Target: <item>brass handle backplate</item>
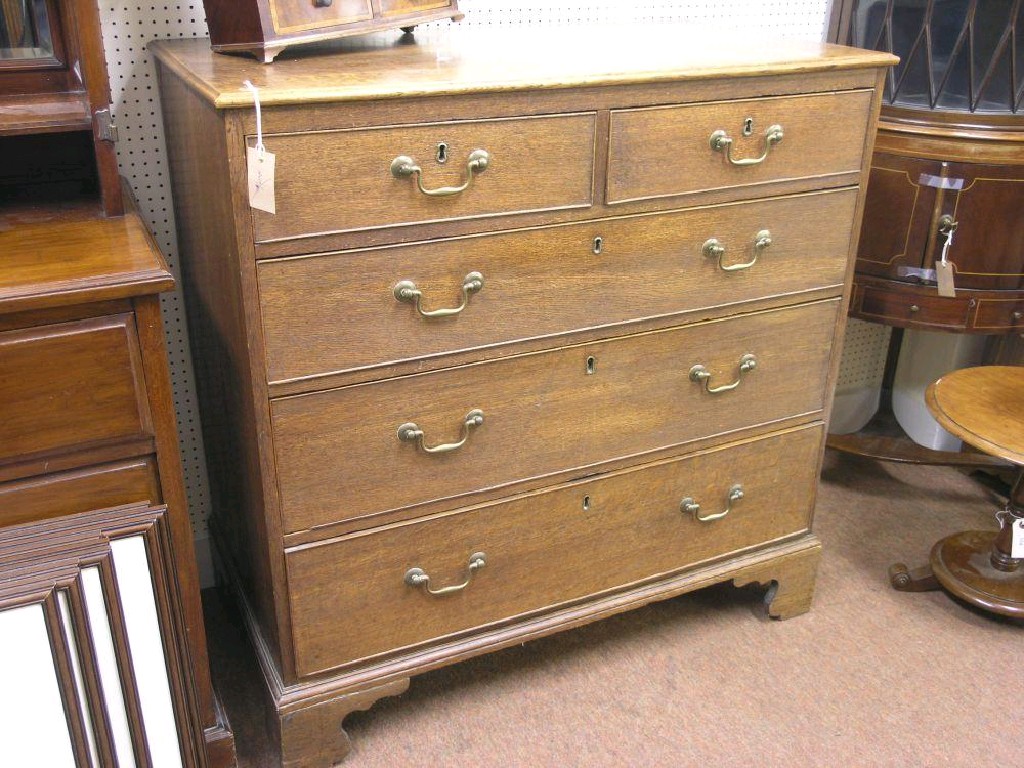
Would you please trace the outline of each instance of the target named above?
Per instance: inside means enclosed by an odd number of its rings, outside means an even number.
[[[755,158],[743,158],[737,159],[732,156],[733,139],[729,137],[726,131],[720,129],[713,132],[710,137],[709,141],[711,148],[715,151],[724,152],[728,161],[735,166],[751,166],[760,164],[766,160],[773,145],[782,141],[784,134],[782,125],[774,124],[767,129],[764,138],[764,149],[761,155]]]
[[[402,280],[393,287],[393,294],[399,302],[413,303],[418,313],[425,318],[440,318],[458,315],[467,307],[470,295],[479,292],[484,286],[484,276],[479,272],[473,271],[466,275],[461,286],[462,296],[461,304],[454,308],[444,308],[433,310],[424,310],[422,304],[422,293],[412,280]]]
[[[424,186],[422,176],[422,169],[413,159],[407,156],[399,156],[392,161],[390,169],[393,176],[400,179],[415,175],[418,188],[422,194],[433,197],[442,197],[456,195],[466,190],[472,182],[476,174],[482,173],[489,167],[491,156],[486,150],[477,149],[470,154],[466,164],[467,174],[466,181],[460,185],[429,189]]]
[[[712,373],[704,365],[699,364],[692,367],[689,373],[689,377],[693,382],[703,383],[706,391],[711,394],[717,394],[729,391],[737,388],[741,382],[744,374],[754,370],[757,364],[755,354],[745,354],[740,358],[737,378],[732,383],[715,387],[711,386]]]
[[[764,250],[772,245],[772,239],[770,231],[766,229],[760,231],[755,235],[753,256],[749,261],[730,265],[723,263],[727,248],[720,241],[714,238],[707,240],[702,247],[703,254],[709,258],[716,258],[720,269],[727,272],[745,270],[755,265],[760,255]]]
[[[717,513],[705,515],[700,514],[700,505],[691,497],[684,498],[681,503],[680,507],[683,512],[687,514],[692,514],[697,521],[704,522],[712,522],[723,518],[731,512],[733,503],[744,498],[743,485],[737,484],[731,487],[728,494],[726,508],[722,511]]]
[[[405,423],[398,427],[398,437],[400,441],[417,443],[420,449],[429,454],[438,454],[452,452],[463,446],[469,438],[471,431],[484,423],[484,414],[482,410],[474,409],[467,414],[463,422],[461,439],[456,442],[430,446],[425,445],[425,434],[414,421]]]
[[[468,574],[462,583],[433,590],[430,586],[431,577],[421,568],[415,566],[407,571],[404,577],[405,584],[414,587],[424,587],[425,591],[432,595],[443,596],[459,592],[467,588],[471,582],[475,572],[486,565],[486,555],[482,551],[470,555],[468,566]]]

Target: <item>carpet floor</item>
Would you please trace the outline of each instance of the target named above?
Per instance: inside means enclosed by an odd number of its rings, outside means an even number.
[[[994,513],[1004,500],[964,472],[949,468],[887,464],[828,452],[814,526],[825,547],[814,604],[809,614],[780,623],[763,618],[760,590],[716,586],[552,637],[481,657],[413,679],[407,694],[378,702],[370,711],[351,715],[344,722],[354,744],[345,768],[541,767],[692,766],[732,767],[873,766],[1022,766],[1024,625],[978,612],[941,593],[898,594],[888,586],[887,568],[893,561],[922,565],[936,539],[965,528],[994,529]],[[214,676],[236,736],[240,768],[274,767],[263,724],[255,662],[232,612],[214,604],[208,607]]]

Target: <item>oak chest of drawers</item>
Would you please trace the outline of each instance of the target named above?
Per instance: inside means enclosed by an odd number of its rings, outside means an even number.
[[[229,577],[237,588],[266,680],[285,765],[329,765],[349,748],[339,722],[349,712],[404,689],[413,674],[724,580],[769,585],[769,613],[784,618],[808,609],[820,547],[809,528],[849,289],[850,265],[887,56],[830,46],[779,43],[734,57],[674,40],[601,46],[590,36],[550,44],[562,55],[540,64],[514,41],[463,38],[457,50],[350,40],[333,52],[261,65],[211,54],[205,41],[156,44],[203,417],[217,515],[212,524]],[[249,208],[246,155],[257,142],[256,112],[246,79],[259,89],[263,143],[276,159],[275,214]]]

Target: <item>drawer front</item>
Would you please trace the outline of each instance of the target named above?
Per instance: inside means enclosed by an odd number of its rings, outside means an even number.
[[[414,13],[420,13],[428,11],[445,9],[451,7],[451,0],[381,0],[381,14],[386,17],[391,16],[396,16]]]
[[[990,330],[995,332],[1018,331],[1024,330],[1024,299],[1018,298],[1014,299],[979,299],[974,325],[974,328],[980,331]]]
[[[370,0],[335,0],[322,6],[316,5],[313,0],[268,0],[274,29],[278,34],[328,27],[371,19],[373,15]]]
[[[299,134],[266,136],[266,148],[276,154],[276,215],[253,210],[255,234],[259,242],[334,232],[507,213],[589,206],[592,202],[595,114],[589,113],[558,116],[444,123]],[[487,153],[486,170],[468,173],[469,157],[479,149]],[[416,165],[422,173],[409,175],[390,170],[397,157],[409,159],[398,166]],[[428,192],[468,184],[462,192],[432,197],[419,189],[419,181]],[[442,142],[444,162],[439,161]]]
[[[708,103],[618,111],[612,111],[607,189],[608,203],[681,195],[702,191],[806,178],[809,187],[826,185],[823,177],[860,171],[872,96],[870,91],[847,92]],[[727,149],[713,150],[711,137],[721,130],[732,142]],[[773,125],[782,127],[782,139],[775,144],[767,139]],[[762,162],[739,166],[730,161],[755,160],[767,152]],[[750,136],[742,135],[749,124]]]
[[[297,669],[300,675],[308,675],[385,652],[412,646],[647,579],[802,531],[809,526],[821,432],[818,426],[659,463],[463,511],[441,515],[298,550],[287,555]],[[429,588],[440,589],[466,581],[470,556],[483,552],[486,565],[474,571],[464,590],[437,597],[403,580],[409,569],[419,568],[430,577]],[[687,497],[699,506],[700,516],[728,515],[702,523],[681,508]],[[742,499],[727,501],[734,487],[741,487]]]
[[[153,459],[141,458],[131,460],[0,484],[0,526],[19,524],[140,502],[160,503],[161,499],[156,467]]]
[[[271,406],[280,495],[286,533],[438,500],[452,500],[482,490],[595,465],[797,415],[817,413],[822,408],[829,356],[840,301],[829,301],[588,344],[272,401]],[[691,368],[703,364],[712,375],[710,381],[691,381]],[[464,439],[466,444],[451,452],[429,453],[424,450]],[[740,374],[741,359],[755,354],[756,369]],[[704,386],[719,387],[738,380],[738,387],[710,395]],[[399,428],[410,423],[423,432],[421,445],[414,430]],[[475,410],[483,411],[482,424],[477,424]]]
[[[141,357],[132,314],[127,314],[45,327],[0,333],[0,401],[3,405],[3,417],[0,421],[0,462],[100,443],[116,442],[151,435],[152,430],[141,365]]]
[[[866,286],[861,289],[858,285],[855,316],[903,327],[966,329],[968,325],[969,315],[976,303],[974,299],[961,295],[955,298],[905,293]]]
[[[843,284],[857,195],[854,189],[655,215],[635,216],[406,246],[260,262],[258,269],[269,381],[278,382],[494,346],[499,344],[789,294]],[[397,285],[410,281],[421,294],[420,304],[395,298]],[[481,275],[482,287],[463,298],[462,288],[473,271]],[[421,314],[464,305],[457,317],[425,317]],[[714,238],[726,251],[720,256],[706,243]],[[757,258],[749,268],[737,269]]]

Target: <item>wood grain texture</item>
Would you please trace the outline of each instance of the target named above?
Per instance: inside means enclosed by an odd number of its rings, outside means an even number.
[[[317,51],[277,62],[272,70],[250,60],[215,55],[205,40],[155,41],[149,48],[162,63],[217,108],[252,108],[252,95],[240,85],[248,78],[259,88],[263,105],[329,102],[523,90],[706,80],[822,72],[840,69],[871,69],[896,63],[890,55],[825,44],[775,39],[750,40],[741,45],[723,45],[721,41],[675,29],[644,29],[634,32],[622,27],[611,29],[588,29],[578,34],[530,29],[527,36],[508,29],[460,35],[458,57],[421,41],[411,45],[390,35],[344,39]],[[523,56],[523,50],[544,50],[545,56]]]
[[[581,474],[593,473],[600,463],[796,415],[817,413],[824,407],[823,392],[838,301],[827,302],[614,340],[273,401],[272,409],[283,522],[288,533],[446,498],[454,501],[475,491],[573,468]],[[424,432],[428,446],[459,439],[464,417],[474,408],[483,410],[486,422],[472,432],[462,449],[445,455],[429,455],[396,436],[399,425],[414,421]],[[711,396],[687,376],[692,367],[701,363],[713,372],[712,386],[734,382],[742,355],[755,353],[758,365],[733,391]],[[587,375],[587,358],[594,357],[595,374]]]
[[[510,36],[458,39],[459,55],[441,58],[428,46],[376,37],[290,53],[270,68],[243,59],[211,56],[201,42],[157,43],[181,232],[201,395],[218,510],[212,524],[259,655],[283,761],[305,766],[338,759],[348,750],[336,727],[356,699],[365,704],[415,674],[730,578],[773,585],[771,613],[793,616],[808,607],[820,545],[807,530],[823,443],[820,430],[838,371],[838,343],[849,287],[886,56],[818,46],[725,46],[676,37],[663,45],[646,30],[642,47],[620,33],[608,47],[591,35],[529,40],[553,55],[524,58]],[[631,137],[641,181],[669,179],[667,191],[641,191],[646,198],[614,203],[617,118],[701,111],[741,126],[753,105],[798,104],[784,147],[783,164],[764,177],[721,181],[724,161],[701,135],[699,149],[719,162],[709,169],[672,120]],[[680,495],[678,466],[700,466],[697,495],[709,495],[739,468],[752,464],[767,471],[788,464],[770,492],[752,491],[724,520],[737,537],[690,532],[673,558],[634,532],[659,498]],[[403,570],[418,564],[448,587],[463,577],[473,543],[490,536],[521,555],[521,576],[488,593],[479,615],[464,606],[496,571],[489,562],[441,615],[394,608],[427,595],[402,583]],[[261,88],[265,139],[283,180],[276,217],[253,212],[247,204],[245,154],[255,131],[251,96],[238,87],[247,78]],[[389,173],[391,158],[406,153],[422,166],[427,187],[460,184],[468,151],[500,145],[479,141],[483,129],[509,147],[494,152],[496,162],[457,198],[429,201]],[[428,321],[393,296],[397,281],[414,280],[428,309],[458,305],[463,278],[476,269],[485,281],[456,319]],[[727,245],[726,265],[739,262],[763,227],[774,241],[749,270],[727,274],[700,252],[712,236]],[[435,456],[398,437],[399,424],[415,420],[427,446],[456,441],[470,408],[486,414],[459,450]],[[747,352],[759,360],[734,389],[714,395],[689,378],[692,365],[709,366],[712,386],[732,383]],[[583,488],[615,488],[615,510],[587,518],[604,497],[577,498]],[[606,578],[573,546],[583,540],[611,566]],[[538,210],[516,201],[525,179],[535,179]],[[584,195],[557,196],[573,173]],[[652,151],[683,165],[664,173]],[[400,559],[397,583],[381,563]],[[392,200],[392,181],[413,201]],[[435,160],[440,141],[447,142],[448,162]],[[769,117],[757,112],[751,140]],[[583,131],[553,130],[577,121]]]
[[[123,315],[42,328],[0,333],[0,402],[4,403],[6,417],[0,421],[0,462],[99,444],[130,440],[153,434],[133,317]]]
[[[493,346],[592,328],[619,326],[644,319],[773,298],[778,304],[806,291],[829,287],[837,291],[844,281],[856,193],[848,190],[657,215],[595,220],[580,224],[501,233],[407,246],[260,262],[259,269],[261,315],[267,347],[268,381],[276,382],[315,377],[356,368],[374,368],[400,361],[420,359],[419,370],[444,366],[452,353],[473,350],[476,358],[493,355]],[[459,317],[439,319],[420,318],[413,305],[396,301],[392,288],[401,280],[412,280],[423,293],[425,310],[459,305],[463,280],[470,271],[480,271],[486,282]],[[728,267],[754,258],[754,237],[767,228],[773,241],[749,270],[727,272],[701,251],[706,240],[716,237],[727,249],[723,262]],[[599,236],[602,253],[593,253]]]
[[[901,327],[943,330],[966,331],[969,326],[971,312],[976,303],[975,299],[963,293],[954,298],[940,297],[934,287],[911,293],[901,289],[885,290],[891,283],[878,284],[859,281],[857,301],[852,311],[856,317]]]
[[[293,707],[272,714],[271,734],[280,751],[282,768],[315,768],[338,765],[351,750],[351,743],[341,724],[345,717],[352,712],[368,710],[380,698],[401,695],[409,688],[410,678],[400,678],[389,682],[339,696],[308,706]]]
[[[810,428],[781,437],[767,438],[519,497],[513,500],[440,515],[292,552],[288,555],[298,672],[305,676],[380,654],[392,652],[678,570],[805,530],[809,525],[815,461],[821,438],[820,429]],[[418,566],[430,574],[432,589],[465,581],[470,554],[484,552],[488,560],[462,592],[438,597],[403,582],[407,569]],[[683,498],[695,498],[705,515],[725,510],[730,487],[741,483],[744,496],[721,521],[702,523],[679,509]]]
[[[150,459],[141,458],[91,467],[0,484],[0,527],[73,514],[90,510],[143,502],[160,503],[161,495],[154,462]]]
[[[210,522],[214,535],[223,535],[222,554],[230,559],[252,593],[264,626],[274,628],[287,620],[275,597],[274,584],[283,579],[283,555],[277,545],[273,517],[261,513],[269,503],[264,496],[261,443],[252,376],[264,378],[261,371],[253,375],[239,261],[253,262],[248,254],[241,255],[233,227],[224,222],[234,222],[232,181],[225,129],[212,109],[175,81],[166,79],[160,72],[177,220],[189,223],[179,229],[179,246],[183,256],[182,273],[195,367],[214,514]],[[271,630],[267,635],[276,648],[278,633]],[[201,126],[201,131],[193,132],[185,126]]]
[[[267,0],[274,29],[277,34],[292,33],[359,21],[372,18],[372,9],[369,0],[334,0],[327,6],[315,6],[310,0]]]
[[[150,245],[150,236],[137,214],[114,218],[97,217],[93,210],[86,208],[68,215],[38,216],[26,222],[27,213],[17,209],[9,214],[0,214],[0,250],[4,258],[4,268],[0,273],[0,314],[123,298],[167,290],[173,286],[173,279],[159,251]]]
[[[590,206],[592,200],[595,118],[592,114],[390,127],[368,130],[268,136],[264,138],[276,158],[276,214],[252,211],[258,242],[332,232],[515,212]],[[395,157],[408,156],[422,168],[425,188],[462,185],[467,179],[466,163],[472,151],[484,148],[492,158],[485,172],[477,173],[464,193],[447,197],[429,197],[420,192],[413,177],[394,178],[389,169]],[[447,160],[443,165],[436,160],[439,142],[447,144]]]
[[[866,90],[847,93],[799,96],[675,106],[612,112],[611,119],[607,195],[608,203],[678,195],[721,188],[756,185],[784,179],[808,178],[807,187],[822,186],[821,176],[860,170],[862,155],[862,138],[867,124],[873,92]],[[772,145],[763,163],[742,167],[730,164],[724,152],[712,150],[709,140],[714,131],[723,130],[733,139],[733,159],[759,158],[765,147],[764,137],[769,126],[778,124],[785,130],[782,141]],[[752,136],[745,138],[742,133],[747,118],[753,119]]]
[[[1024,465],[1024,438],[1020,426],[1024,421],[1024,368],[1013,366],[984,366],[958,370],[944,376],[929,386],[926,392],[926,401],[930,411],[942,427],[977,449],[1020,465]]]
[[[220,0],[205,0],[204,5],[208,21],[212,49],[232,53],[251,53],[263,62],[269,63],[288,47],[301,44],[320,43],[342,37],[372,33],[376,31],[412,27],[418,24],[449,18],[462,19],[455,0],[370,0],[330,0],[315,3],[311,0],[248,0],[244,2]]]

